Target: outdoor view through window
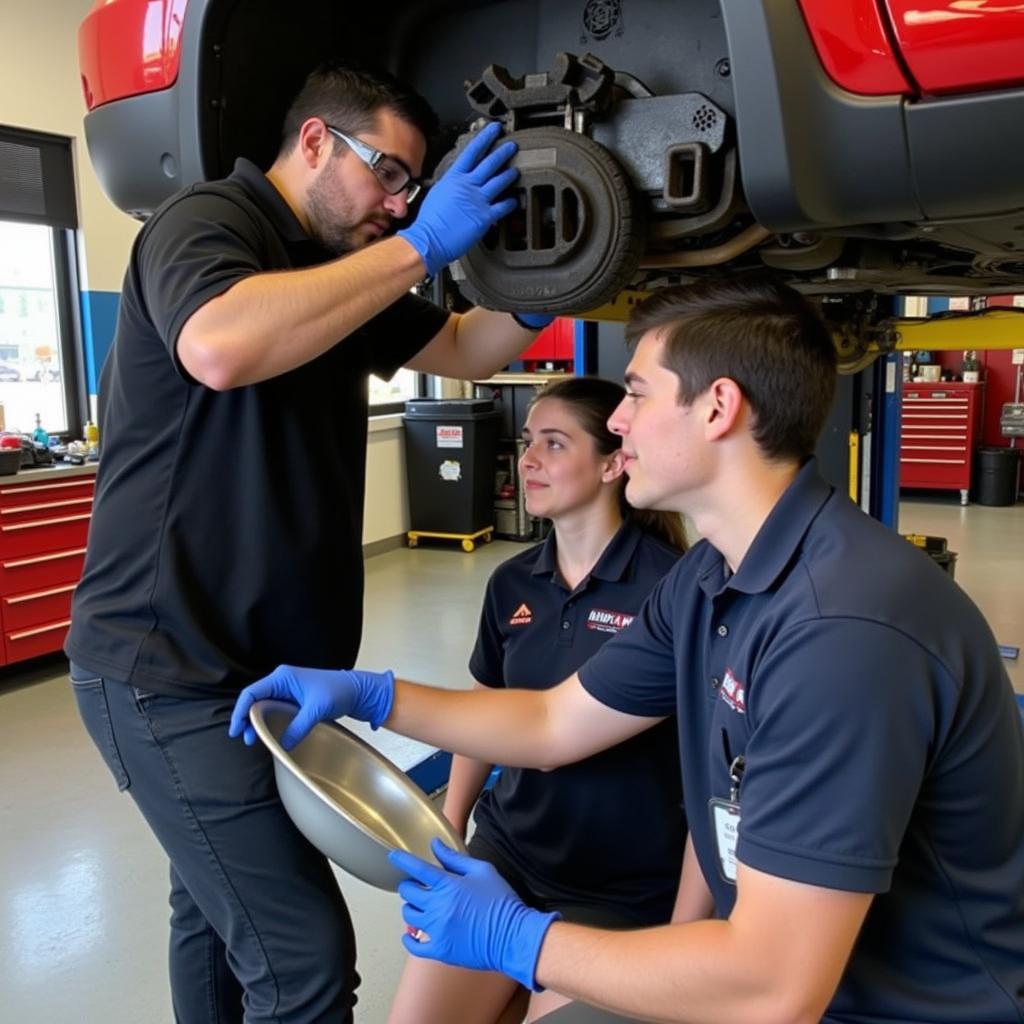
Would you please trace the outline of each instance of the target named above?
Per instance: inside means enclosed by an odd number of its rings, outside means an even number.
[[[43,428],[52,433],[68,430],[63,382],[54,270],[53,229],[46,226],[0,221],[0,400],[3,406],[6,429],[26,433],[33,431],[38,413]]]
[[[370,377],[369,387],[370,415],[376,414],[373,406],[379,406],[391,403],[402,402],[409,398],[417,397],[417,375],[415,371],[401,368],[390,381],[385,381],[375,376]]]

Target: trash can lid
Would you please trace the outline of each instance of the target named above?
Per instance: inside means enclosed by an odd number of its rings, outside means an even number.
[[[979,448],[978,459],[983,468],[998,468],[1010,470],[1016,467],[1021,452],[1020,448],[987,446]]]
[[[457,420],[473,419],[495,414],[493,398],[444,399],[418,398],[405,401],[405,417],[413,419],[434,419]]]

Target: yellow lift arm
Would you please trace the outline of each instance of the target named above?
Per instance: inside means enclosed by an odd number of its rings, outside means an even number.
[[[1005,307],[998,307],[977,312],[947,313],[928,318],[894,318],[872,326],[874,338],[863,339],[861,351],[862,365],[870,362],[872,356],[886,351],[955,350],[983,350],[1024,348],[1024,311]],[[624,290],[613,301],[587,313],[582,319],[597,321],[626,321],[633,306],[643,300],[648,293],[634,290]]]

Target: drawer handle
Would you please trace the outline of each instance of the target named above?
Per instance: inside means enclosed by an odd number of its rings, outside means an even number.
[[[0,515],[6,514],[8,515],[40,510],[61,508],[73,505],[91,504],[94,500],[92,496],[79,498],[69,499],[61,501],[28,505],[0,507]]]
[[[87,548],[78,548],[29,558],[21,559],[0,563],[4,569],[9,569],[27,566],[62,558],[72,557],[85,554]]]
[[[967,464],[964,459],[940,459],[918,458],[907,458],[900,460],[906,463],[925,464],[963,465]]]
[[[88,520],[92,517],[90,512],[85,514],[54,518],[23,523],[0,526],[0,531],[6,532],[36,528],[52,525]]]
[[[5,598],[6,604],[13,605],[73,591],[78,584],[70,584],[41,591]]]
[[[87,475],[72,482],[68,482],[0,488],[0,496],[14,494],[63,489],[85,486],[95,486],[95,480],[93,475]]]
[[[8,639],[14,641],[26,638],[48,632],[65,628],[70,626],[72,620],[68,619],[59,622],[36,628],[8,634]]]

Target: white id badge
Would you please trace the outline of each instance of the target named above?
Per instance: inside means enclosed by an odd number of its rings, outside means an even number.
[[[709,805],[712,828],[715,837],[720,875],[728,883],[735,884],[737,873],[736,851],[740,820],[740,806],[736,802],[720,798],[710,798]]]

